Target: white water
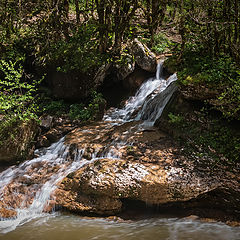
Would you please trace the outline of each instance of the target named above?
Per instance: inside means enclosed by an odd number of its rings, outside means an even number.
[[[2,179],[0,193],[2,198],[4,194],[4,187],[3,182],[6,185],[12,181],[17,180],[21,177],[23,177],[26,179],[33,180],[34,176],[33,169],[37,173],[43,171],[43,169],[49,169],[51,173],[50,176],[42,174],[41,179],[44,183],[34,184],[31,190],[31,186],[29,190],[35,192],[35,196],[33,201],[29,207],[25,207],[27,199],[21,203],[21,206],[15,210],[17,211],[17,217],[13,219],[9,220],[1,219],[0,224],[0,232],[5,233],[14,230],[18,226],[20,226],[34,219],[42,216],[47,214],[43,212],[45,207],[48,205],[48,201],[51,200],[51,194],[56,188],[58,183],[66,176],[70,173],[77,170],[95,160],[94,155],[91,161],[88,161],[81,158],[85,150],[80,150],[76,153],[72,162],[69,162],[68,158],[68,147],[64,145],[64,137],[57,142],[53,144],[48,148],[43,150],[43,152],[37,151],[36,150],[36,154],[39,154],[39,157],[33,159],[25,162],[18,166],[12,167],[5,171],[0,174],[0,179]],[[16,192],[12,194],[19,194]],[[29,175],[33,173],[33,176]]]
[[[64,145],[64,137],[62,139],[48,148],[36,151],[37,157],[18,166],[14,166],[1,173],[0,174],[0,200],[4,198],[4,193],[8,184],[16,182],[20,187],[25,187],[26,181],[30,182],[35,180],[34,184],[30,184],[28,192],[34,195],[34,200],[27,206],[28,196],[23,199],[21,205],[16,209],[17,213],[17,217],[11,220],[7,220],[1,219],[0,224],[0,232],[5,233],[14,230],[16,227],[21,225],[41,216],[46,215],[46,213],[43,213],[44,209],[52,199],[51,194],[56,188],[58,182],[59,182],[70,173],[96,160],[96,152],[92,156],[92,160],[88,161],[82,158],[84,151],[84,149],[76,153],[73,160],[69,160],[68,151],[68,147]],[[134,120],[143,120],[148,125],[153,125],[155,120],[159,118],[165,106],[176,89],[174,82],[178,79],[174,73],[167,81],[161,77],[163,62],[162,62],[157,66],[156,78],[152,78],[143,83],[140,88],[134,96],[129,98],[125,106],[121,109],[112,109],[104,116],[104,120],[114,122],[118,124]],[[113,158],[118,158],[119,156],[112,148],[124,145],[124,142],[114,142],[113,145],[108,147],[105,153],[102,157]],[[15,188],[12,194],[19,195]],[[23,183],[18,179],[24,179]],[[157,102],[153,100],[157,98]]]
[[[174,74],[168,78],[167,81],[163,80],[165,81],[149,95],[148,96],[143,105],[136,118],[136,120],[144,120],[143,126],[153,126],[156,120],[159,119],[166,105],[169,101],[175,91],[176,91],[177,87],[175,83],[176,79],[177,81],[177,76],[178,75]]]
[[[131,97],[126,101],[125,105],[122,109],[114,108],[110,109],[104,117],[104,120],[114,122],[120,123],[135,120],[143,120],[146,122],[151,122],[151,125],[153,125],[155,121],[159,118],[165,106],[171,97],[173,93],[176,89],[176,85],[173,83],[177,80],[177,76],[175,73],[166,80],[162,78],[163,61],[157,65],[156,78],[151,78],[144,82],[135,95]],[[152,112],[151,106],[152,108],[151,100],[162,93],[161,105],[154,105],[154,114],[149,115],[149,118],[142,118],[143,112]]]

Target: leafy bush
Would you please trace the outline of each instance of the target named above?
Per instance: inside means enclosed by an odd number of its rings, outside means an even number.
[[[52,44],[46,56],[42,56],[51,64],[55,65],[58,71],[67,72],[74,70],[81,70],[82,72],[86,72],[90,69],[101,66],[106,59],[104,55],[99,53],[98,48],[98,42],[96,37],[97,31],[96,25],[91,24],[87,24],[89,25],[79,27],[75,33],[72,35],[68,41],[64,39]]]
[[[46,100],[41,103],[42,112],[45,113],[59,116],[62,115],[67,115],[70,119],[75,120],[87,121],[88,120],[94,120],[97,114],[99,113],[101,104],[104,104],[105,100],[103,99],[102,94],[95,92],[97,91],[92,91],[91,95],[88,101],[88,103],[76,103],[72,104],[68,103],[63,100],[58,100],[44,99]]]
[[[0,60],[0,147],[8,145],[11,141],[11,145],[16,144],[16,136],[21,137],[23,133],[22,132],[23,129],[19,126],[24,122],[27,124],[31,124],[35,121],[30,121],[33,119],[38,120],[37,116],[38,106],[36,103],[35,95],[40,81],[34,81],[30,82],[23,78],[23,74],[22,59],[14,61],[9,60],[9,61],[4,60]],[[19,158],[23,152],[19,152]]]
[[[160,54],[166,51],[166,49],[172,46],[172,44],[166,36],[162,33],[158,33],[158,34],[154,36],[154,40],[152,49],[156,54]]]
[[[38,85],[39,85],[39,81],[34,81],[31,83],[23,80],[23,68],[20,61],[15,62],[11,61],[0,60],[0,77],[1,75],[0,84],[0,114],[4,115],[6,119],[7,118],[17,117],[21,120],[28,120],[33,118],[37,118],[36,113],[38,108],[35,102],[34,94],[36,93]]]
[[[227,158],[228,162],[229,163],[240,162],[240,141],[239,137],[235,136],[232,131],[228,128],[221,125],[219,125],[217,121],[214,121],[212,127],[210,131],[203,131],[196,140],[203,148],[207,151],[211,150],[211,152],[215,151],[220,155],[222,155]]]
[[[190,85],[196,87],[200,90],[202,85],[206,89],[214,90],[215,94],[210,102],[215,108],[219,110],[227,117],[234,118],[240,120],[240,98],[239,94],[240,86],[240,70],[238,66],[230,56],[224,55],[219,55],[218,58],[213,58],[200,52],[200,48],[193,48],[193,46],[187,45],[183,57],[182,61],[178,63],[176,55],[165,62],[169,70],[178,71],[179,83],[183,90]]]
[[[69,108],[69,104],[65,102],[63,101],[65,100],[54,100],[48,99],[48,102],[44,101],[41,105],[42,111],[46,113],[51,114],[58,116],[67,113]],[[45,100],[47,100],[46,98]]]
[[[94,91],[93,90],[91,97],[91,99],[88,105],[86,106],[85,106],[82,104],[73,104],[70,106],[69,117],[72,119],[77,119],[85,121],[88,120],[94,120],[94,119],[101,109],[100,110],[100,105],[105,101],[102,97],[102,95]]]
[[[175,67],[178,72],[179,80],[183,82],[183,84],[185,79],[190,76],[194,80],[190,83],[204,83],[211,86],[214,85],[218,85],[218,87],[224,86],[231,83],[235,82],[239,74],[239,68],[232,58],[226,54],[215,57],[210,56],[204,53],[201,47],[190,44],[186,44],[185,50],[183,54],[181,63],[176,64],[176,56],[174,56],[172,60],[168,61],[170,64],[174,61],[176,65]],[[184,83],[187,84],[187,82]]]
[[[234,164],[240,162],[240,136],[233,132],[233,130],[220,120],[217,120],[211,117],[205,108],[202,112],[195,112],[191,114],[179,114],[175,115],[171,113],[168,115],[169,119],[170,126],[176,129],[180,132],[179,136],[184,139],[184,145],[188,147],[186,153],[190,156],[192,152],[200,151],[200,153],[206,153],[214,159],[216,164],[218,162],[224,164]]]
[[[72,104],[70,107],[69,114],[68,114],[70,118],[70,119],[74,120],[75,119],[84,120],[88,120],[90,118],[90,114],[87,108],[88,107],[84,107],[84,104],[80,103],[81,104]]]
[[[184,121],[184,118],[180,115],[178,114],[176,115],[170,112],[168,115],[169,119],[169,122],[172,123],[180,123]]]
[[[231,87],[226,88],[222,94],[218,97],[219,103],[218,109],[220,109],[226,117],[232,117],[237,119],[240,120],[240,76],[236,81]]]

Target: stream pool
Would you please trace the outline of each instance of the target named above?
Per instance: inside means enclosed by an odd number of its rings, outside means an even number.
[[[3,234],[0,233],[0,239],[3,240],[108,240],[112,239],[117,240],[240,240],[240,227],[231,227],[222,223],[209,223],[183,218],[166,217],[152,218],[133,221],[115,221],[102,218],[89,218],[72,215],[57,214],[55,215],[50,215],[30,221],[10,232]]]

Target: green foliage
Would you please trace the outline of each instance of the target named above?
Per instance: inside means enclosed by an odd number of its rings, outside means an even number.
[[[178,75],[180,80],[184,85],[188,84],[190,79],[185,79],[190,76],[192,80],[190,82],[194,84],[195,83],[204,83],[208,85],[218,85],[218,87],[224,86],[228,84],[233,83],[238,76],[237,70],[239,71],[235,63],[232,58],[226,55],[221,56],[217,58],[213,58],[208,55],[203,55],[199,52],[191,51],[191,49],[186,49],[186,51],[184,52],[182,64],[178,68],[179,72]]]
[[[3,119],[5,120],[0,120],[0,146],[4,145],[7,138],[11,138],[9,139],[13,140],[15,139],[16,131],[17,126],[18,128],[19,120],[17,116],[8,116]]]
[[[196,112],[192,115],[175,114],[169,113],[169,122],[173,128],[177,128],[180,132],[180,136],[184,139],[184,144],[189,147],[187,153],[189,155],[191,155],[190,152],[196,152],[207,154],[213,158],[216,162],[229,165],[234,164],[240,162],[240,135],[238,135],[230,128],[225,123],[220,120],[216,120],[215,118],[211,118],[206,109],[201,112]]]
[[[154,40],[153,44],[152,49],[156,54],[160,54],[164,53],[167,49],[171,47],[173,43],[171,43],[167,37],[163,33],[159,33],[155,35],[154,36],[153,40]]]
[[[203,147],[206,151],[206,152],[210,152],[211,155],[215,155],[216,152],[219,156],[224,156],[228,161],[228,163],[231,163],[240,162],[240,137],[236,136],[234,136],[233,132],[228,128],[221,125],[219,125],[217,121],[214,121],[212,127],[210,131],[204,131],[200,134],[199,138],[196,139],[198,144]]]
[[[239,120],[240,120],[240,77],[238,77],[231,87],[227,87],[223,92],[218,98],[219,102],[218,109],[220,109],[226,117],[235,118]]]
[[[13,62],[11,61],[0,60],[0,72],[1,76],[0,83],[0,114],[2,114],[7,118],[12,118],[16,116],[21,120],[28,120],[33,118],[37,118],[36,115],[37,107],[35,103],[35,99],[34,95],[37,90],[37,86],[39,85],[39,81],[34,81],[30,82],[23,80],[23,68],[20,61]]]
[[[72,104],[70,107],[69,114],[68,114],[70,118],[70,119],[74,120],[75,119],[84,120],[88,120],[90,117],[89,111],[88,111],[87,107],[84,107],[84,104],[80,103],[81,104]]]
[[[82,103],[74,103],[72,104],[68,103],[63,100],[57,100],[45,99],[48,101],[43,101],[40,107],[41,108],[43,113],[59,116],[64,115],[68,116],[71,120],[82,120],[80,121],[94,120],[96,116],[99,112],[101,110],[100,107],[105,101],[102,96],[102,94],[95,92],[97,91],[92,91],[89,101],[86,104]]]
[[[15,61],[7,60],[0,60],[0,146],[9,144],[9,140],[12,144],[16,144],[16,136],[21,136],[22,132],[20,125],[24,122],[31,124],[30,121],[33,119],[37,120],[39,118],[37,116],[38,106],[36,102],[36,97],[35,97],[39,83],[39,81],[32,81],[24,79],[23,75],[22,58]]]
[[[171,51],[171,50],[176,44],[173,42],[169,40],[169,38],[163,33],[161,32],[153,36],[153,41],[151,49],[154,53],[158,54],[162,54],[166,52]],[[151,45],[151,40],[149,36],[145,37],[147,38],[141,38],[140,41],[145,44],[149,46]]]
[[[47,59],[42,59],[51,65],[55,65],[57,70],[64,72],[69,72],[73,70],[80,70],[83,72],[87,73],[89,69],[92,69],[100,66],[107,60],[107,56],[99,53],[98,49],[97,30],[95,24],[89,24],[85,26],[80,26],[74,34],[67,41],[63,39],[57,42],[52,44],[47,55],[45,56]]]
[[[48,99],[48,101],[46,101],[42,102],[41,107],[42,111],[46,113],[58,116],[62,115],[67,113],[69,108],[69,104],[65,102],[63,101],[65,100],[54,100]]]
[[[170,112],[168,115],[169,119],[169,122],[172,123],[179,123],[183,122],[184,118],[180,115],[178,114],[176,115]]]
[[[240,70],[239,68],[232,58],[227,55],[221,55],[217,58],[212,58],[211,56],[202,54],[199,49],[192,48],[192,46],[187,45],[187,46],[183,54],[181,63],[177,65],[177,60],[176,56],[172,57],[171,59],[167,60],[166,64],[169,69],[173,71],[178,71],[179,85],[184,89],[189,86],[195,87],[200,89],[202,85],[205,89],[207,88],[215,92],[215,97],[210,101],[216,109],[221,110],[225,117],[239,119],[240,121],[240,99],[239,95],[240,85]]]
[[[94,119],[101,109],[100,110],[100,105],[104,103],[104,99],[103,99],[101,94],[94,91],[93,91],[91,95],[91,99],[88,105],[86,106],[85,107],[82,103],[80,104],[72,104],[70,107],[69,114],[68,114],[71,119],[78,119],[84,121],[90,120],[94,120]]]

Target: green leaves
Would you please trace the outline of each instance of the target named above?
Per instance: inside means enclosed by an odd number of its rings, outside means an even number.
[[[62,40],[52,44],[49,50],[49,54],[47,57],[46,63],[50,63],[50,65],[56,65],[57,71],[68,72],[72,71],[81,70],[81,72],[87,72],[93,68],[101,66],[105,60],[105,56],[99,53],[98,48],[98,39],[96,39],[97,35],[96,30],[96,26],[93,24],[89,24],[85,26],[80,26],[73,34],[68,41]]]
[[[213,58],[201,51],[201,48],[197,49],[191,45],[187,44],[182,59],[183,60],[179,65],[176,56],[171,58],[166,61],[167,68],[171,69],[172,68],[176,71],[178,71],[179,82],[182,89],[190,92],[196,98],[200,97],[204,102],[204,100],[216,109],[221,111],[226,118],[236,119],[240,120],[240,70],[233,58],[225,54],[221,54],[218,58]],[[208,94],[204,95],[207,89]]]
[[[71,120],[82,120],[80,121],[94,120],[97,114],[99,113],[100,109],[100,105],[104,103],[105,101],[102,96],[102,94],[95,92],[97,91],[92,91],[90,98],[88,102],[89,103],[82,104],[84,103],[74,103],[72,104],[64,102],[64,100],[59,100],[53,101],[49,98],[47,102],[43,102],[41,107],[44,113],[60,116],[60,115],[64,115],[68,116]]]
[[[99,112],[100,110],[100,104],[102,104],[104,100],[102,96],[102,94],[98,93],[95,91],[93,91],[91,95],[91,99],[88,105],[80,104],[73,104],[70,106],[69,117],[72,119],[78,119],[84,121],[90,120],[94,120],[94,119]]]
[[[176,115],[170,112],[168,115],[169,119],[170,124],[171,123],[175,123],[178,124],[183,122],[184,120],[184,119],[181,115],[177,114]]]
[[[35,114],[37,107],[34,103],[34,98],[33,94],[36,92],[38,83],[40,82],[34,81],[31,83],[24,81],[23,76],[23,68],[20,61],[14,61],[16,62],[10,61],[0,60],[0,77],[1,75],[0,84],[0,114],[4,114],[6,118],[10,118],[14,116],[21,120],[28,120],[32,118],[37,118]]]
[[[155,53],[160,54],[164,53],[172,44],[164,34],[160,33],[156,35],[155,35],[153,39],[154,39],[153,45],[152,49]]]

